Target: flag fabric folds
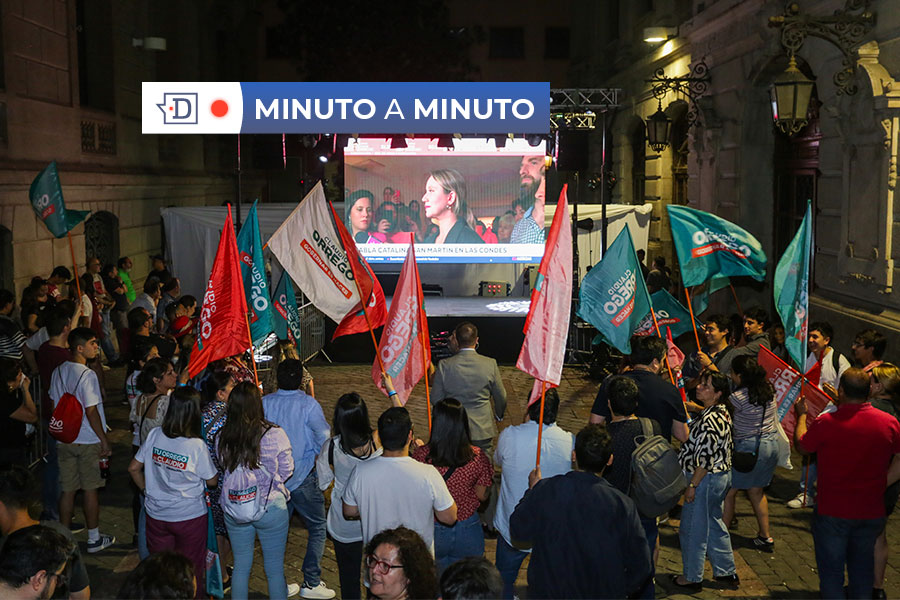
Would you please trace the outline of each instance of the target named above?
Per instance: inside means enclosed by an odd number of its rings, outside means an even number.
[[[191,355],[188,369],[190,377],[195,377],[211,362],[241,353],[251,347],[247,325],[247,306],[240,269],[240,264],[231,213],[231,208],[229,204],[227,217],[223,228],[208,284],[201,307],[198,325],[198,334]]]
[[[808,202],[806,213],[798,231],[788,246],[776,267],[773,284],[775,307],[783,323],[785,332],[785,346],[791,358],[799,365],[804,365],[807,349],[808,304],[808,290],[812,240],[811,206]]]
[[[648,315],[651,309],[650,299],[634,248],[630,231],[626,225],[598,264],[591,269],[582,280],[580,294],[580,305],[576,314],[596,328],[607,342],[625,354],[631,354],[630,337],[644,317]]]
[[[271,237],[267,245],[292,279],[315,306],[335,322],[340,323],[350,314],[354,314],[360,310],[360,295],[354,278],[358,267],[353,265],[352,257],[343,244],[338,227],[343,225],[333,219],[320,181]],[[359,282],[366,299],[371,297],[374,277],[365,277]],[[355,247],[351,244],[350,248],[355,254]]]
[[[709,302],[709,298],[713,293],[730,286],[730,279],[725,276],[714,276],[703,284],[690,290],[692,308],[695,316],[701,314],[708,308]]]
[[[535,284],[531,295],[530,306],[524,328],[525,337],[516,365],[519,369],[540,381],[546,382],[548,387],[560,385],[571,311],[573,264],[572,229],[571,218],[568,211],[567,186],[564,185],[559,197]],[[531,402],[540,396],[532,394]]]
[[[427,321],[424,309],[424,300],[415,259],[414,244],[410,243],[406,258],[400,275],[380,341],[378,351],[386,373],[391,376],[401,404],[405,405],[413,388],[424,375],[430,356],[430,347]],[[372,365],[372,377],[377,387],[387,394],[381,380],[381,368],[377,359]]]
[[[669,366],[675,374],[675,385],[679,392],[683,403],[687,402],[687,398],[684,379],[682,373],[681,367],[684,363],[685,357],[684,353],[675,344],[672,335],[672,331],[670,327],[666,327],[666,339],[667,352],[666,356],[668,361]]]
[[[36,215],[56,238],[61,238],[86,218],[90,211],[66,210],[56,164],[54,160],[43,170],[39,173],[30,186],[29,196],[32,207]]]
[[[777,409],[777,416],[788,439],[793,443],[793,434],[796,424],[796,413],[791,409],[799,395],[801,387],[801,378],[800,374],[765,347],[761,347],[758,354],[758,362],[766,371],[769,382],[773,385]],[[802,383],[802,391],[807,403],[809,418],[818,416],[831,399],[815,385],[804,379]]]
[[[668,205],[667,209],[674,243],[680,266],[683,283],[687,287],[701,284],[716,276],[749,276],[760,281],[765,280],[767,259],[759,241],[741,227],[710,213],[682,206]]]
[[[365,311],[361,302],[355,305],[339,324],[333,335],[333,339],[343,335],[365,332],[371,328],[373,330],[384,325],[387,317],[386,299],[380,283],[369,265],[357,250],[356,245],[334,208],[331,206],[334,222],[344,248],[355,279],[359,284],[362,298],[366,299]]]
[[[284,271],[275,289],[272,300],[274,308],[274,317],[275,333],[279,339],[286,339],[296,344],[300,341],[301,331],[299,311],[297,305],[295,292],[289,275]]]
[[[246,301],[249,309],[248,316],[252,341],[255,346],[261,345],[274,330],[274,321],[268,281],[266,275],[264,258],[257,214],[257,199],[253,205],[237,237],[237,244]]]
[[[670,328],[673,336],[677,337],[692,330],[692,325],[689,311],[666,290],[659,290],[651,295],[652,305],[660,329]],[[648,313],[635,330],[634,335],[658,335],[651,315]]]

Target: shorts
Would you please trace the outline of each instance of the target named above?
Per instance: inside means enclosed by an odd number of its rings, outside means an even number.
[[[757,461],[752,471],[745,473],[732,469],[732,477],[731,488],[742,490],[753,488],[765,488],[770,484],[776,467],[778,458],[777,433],[764,435],[760,441]],[[734,447],[735,451],[746,452],[752,452],[756,449],[757,436],[735,441]]]
[[[90,444],[70,444],[58,443],[58,456],[61,492],[74,492],[78,490],[94,490],[105,486],[105,482],[101,476],[99,464],[100,443]]]

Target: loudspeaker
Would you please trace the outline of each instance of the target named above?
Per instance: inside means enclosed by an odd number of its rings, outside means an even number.
[[[557,169],[561,171],[586,171],[588,167],[589,132],[585,130],[560,130],[559,133]]]

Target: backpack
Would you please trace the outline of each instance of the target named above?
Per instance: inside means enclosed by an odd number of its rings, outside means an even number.
[[[630,495],[641,515],[650,518],[658,517],[666,513],[677,504],[687,485],[677,454],[668,441],[660,435],[654,435],[651,422],[645,418],[639,418],[643,434],[635,438],[637,445],[631,456],[631,484]]]
[[[266,513],[268,498],[275,476],[271,477],[268,491],[262,495],[259,485],[259,480],[254,469],[249,468],[244,465],[239,465],[235,471],[226,471],[222,485],[220,503],[224,513],[239,523],[248,523],[257,521]],[[270,475],[261,462],[259,468],[265,475]]]
[[[61,443],[72,443],[78,436],[82,425],[84,414],[84,409],[81,403],[74,394],[67,392],[62,395],[52,413],[49,423],[49,434]],[[83,378],[91,369],[84,370],[74,389],[76,392]],[[56,370],[53,375],[58,376]]]

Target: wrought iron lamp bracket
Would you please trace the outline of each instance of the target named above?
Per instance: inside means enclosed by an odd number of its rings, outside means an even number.
[[[689,74],[681,77],[670,77],[666,76],[664,69],[660,68],[655,71],[652,78],[646,80],[651,86],[651,94],[661,103],[668,93],[673,92],[688,98],[688,111],[686,117],[688,127],[692,127],[701,115],[696,101],[708,91],[710,80],[707,64],[702,59],[691,65]]]
[[[826,41],[837,47],[843,53],[842,68],[834,74],[833,81],[839,94],[853,95],[859,90],[856,81],[856,63],[852,53],[862,42],[864,37],[875,25],[877,13],[869,10],[870,0],[846,0],[844,8],[836,10],[832,16],[815,16],[800,12],[800,6],[795,2],[787,2],[783,15],[770,17],[768,26],[781,28],[781,43],[791,57],[799,51],[808,36],[812,36]]]

